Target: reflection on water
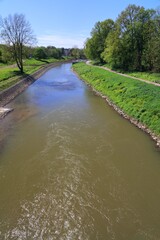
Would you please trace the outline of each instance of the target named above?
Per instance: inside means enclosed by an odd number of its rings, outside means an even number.
[[[15,110],[2,121],[0,130],[1,138],[0,171],[0,239],[86,239],[111,239],[122,240],[126,239],[137,240],[160,240],[160,170],[159,153],[149,138],[142,132],[123,119],[109,107],[105,103],[101,98],[95,96],[70,70],[70,64],[64,64],[49,71],[10,104]]]

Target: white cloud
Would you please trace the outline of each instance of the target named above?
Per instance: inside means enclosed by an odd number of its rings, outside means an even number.
[[[82,35],[84,34],[79,34],[72,37],[66,35],[62,35],[46,34],[47,35],[42,35],[37,37],[38,42],[38,46],[47,46],[51,45],[57,47],[71,48],[75,46],[77,46],[79,48],[83,48],[85,40],[86,40],[86,36]]]

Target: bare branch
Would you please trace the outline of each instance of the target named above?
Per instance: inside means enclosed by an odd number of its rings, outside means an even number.
[[[23,47],[26,45],[31,45],[35,43],[36,41],[36,39],[34,35],[30,25],[28,21],[26,21],[25,16],[22,14],[14,14],[13,16],[11,15],[5,18],[0,20],[0,25],[2,29],[0,35],[3,40],[6,44],[11,46],[13,47],[14,57],[17,64],[21,72],[23,72],[23,60],[22,62],[23,54]]]

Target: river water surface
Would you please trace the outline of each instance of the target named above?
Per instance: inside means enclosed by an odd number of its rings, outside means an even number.
[[[62,240],[113,240],[160,240],[160,154],[148,136],[127,121],[122,118],[99,97],[95,96],[93,92],[70,70],[71,64],[63,64],[50,70],[7,106],[14,107],[14,111],[1,121],[0,126],[0,233],[0,239],[8,239],[23,240],[27,239]]]

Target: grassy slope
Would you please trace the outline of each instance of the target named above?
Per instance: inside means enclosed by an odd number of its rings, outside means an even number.
[[[0,68],[0,91],[1,91],[11,86],[20,80],[20,78],[22,78],[26,74],[30,74],[34,72],[40,68],[40,66],[36,67],[38,66],[28,66],[24,67],[25,74],[24,72],[24,74],[20,74],[20,71],[19,73],[18,68],[14,68],[10,67],[6,68]]]
[[[45,59],[39,60],[33,58],[31,59],[26,59],[24,62],[24,66],[33,65],[40,66],[50,63],[58,62],[59,60],[53,58],[49,59]]]
[[[77,72],[79,76],[93,86],[97,90],[105,95],[126,113],[130,116],[138,120],[145,125],[151,130],[158,135],[160,135],[160,87],[158,87],[135,80],[118,75],[115,74],[102,69],[97,68],[93,66],[89,66],[84,63],[73,64],[73,69]]]
[[[141,72],[134,72],[130,73],[125,73],[131,76],[137,77],[138,78],[142,78],[142,79],[158,83],[160,83],[160,73],[155,73]]]
[[[119,70],[115,70],[115,71],[120,72],[126,74],[130,76],[132,76],[143,79],[149,81],[153,82],[160,83],[160,73],[144,72],[127,72]],[[103,65],[111,69],[109,65],[107,64]]]
[[[41,67],[44,65],[51,63],[58,62],[58,60],[56,59],[39,60],[33,59],[26,59],[24,63],[24,72],[23,76],[19,71],[18,68],[12,67],[13,66],[4,65],[0,67],[0,91],[1,91],[11,86],[17,82],[18,82],[21,77],[25,76],[25,74],[31,74],[36,71]]]

